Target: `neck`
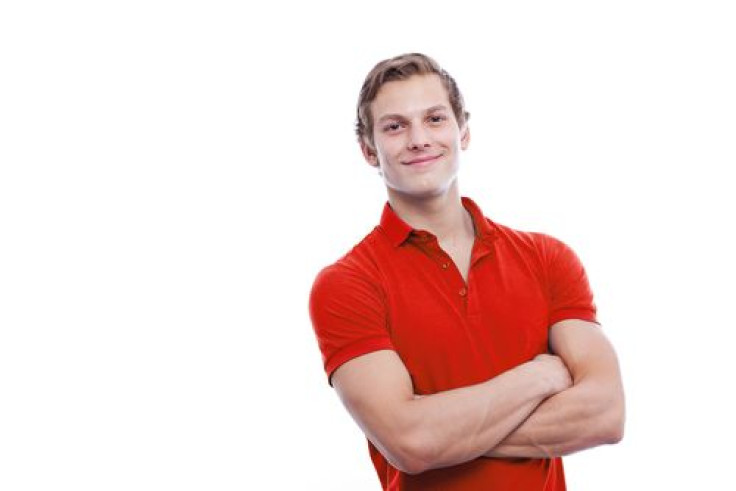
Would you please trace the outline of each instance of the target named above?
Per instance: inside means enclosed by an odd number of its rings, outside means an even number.
[[[456,180],[446,192],[439,195],[425,198],[416,198],[407,196],[389,189],[389,203],[396,214],[414,229],[426,230],[436,236],[440,242],[448,241],[452,242],[463,237],[471,237],[475,234],[472,219],[462,203]]]

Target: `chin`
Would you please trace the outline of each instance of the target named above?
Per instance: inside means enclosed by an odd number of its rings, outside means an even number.
[[[389,194],[396,194],[404,199],[415,200],[423,200],[435,198],[445,195],[451,190],[451,186],[446,186],[444,187],[435,187],[417,188],[409,189],[405,188],[399,189],[394,188],[389,190]]]

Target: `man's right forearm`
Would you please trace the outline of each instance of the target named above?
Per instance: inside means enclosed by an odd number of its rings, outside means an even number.
[[[559,375],[564,368],[555,367],[550,371],[550,365],[562,362],[546,355],[546,359],[541,362],[537,359],[514,368],[492,379],[480,384],[416,398],[406,404],[406,415],[416,423],[410,426],[418,429],[414,442],[417,459],[413,470],[417,472],[459,464],[481,456],[500,442],[526,419],[543,400],[569,386],[569,379]]]

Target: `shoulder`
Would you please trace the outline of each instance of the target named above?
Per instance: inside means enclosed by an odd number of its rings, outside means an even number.
[[[533,255],[546,262],[552,261],[560,254],[570,250],[570,247],[563,241],[553,236],[546,233],[533,231],[524,231],[512,228],[489,220],[494,228],[501,243],[518,251],[526,252]]]
[[[499,259],[508,263],[522,264],[536,275],[540,281],[548,286],[574,277],[579,278],[584,275],[583,266],[577,254],[566,242],[546,233],[540,232],[521,231],[504,225],[494,223],[497,237],[495,249]]]
[[[376,285],[380,283],[379,260],[385,248],[385,239],[381,236],[377,226],[347,252],[333,263],[321,269],[316,276],[312,286],[312,296],[327,289],[331,293],[343,292],[351,287]]]

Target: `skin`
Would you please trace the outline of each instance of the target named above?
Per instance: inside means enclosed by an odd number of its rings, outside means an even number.
[[[491,457],[513,457],[542,458],[566,455],[604,443],[617,443],[623,436],[625,403],[618,362],[613,348],[597,324],[571,319],[556,323],[550,330],[550,349],[563,359],[572,377],[573,385],[568,389],[560,392],[541,403],[526,421],[498,445],[484,455]]]
[[[415,396],[408,371],[394,351],[383,350],[367,354],[349,361],[336,370],[332,379],[334,387],[347,409],[366,435],[396,468],[412,474],[465,462],[479,457],[500,458],[553,457],[620,440],[623,432],[624,414],[623,391],[615,352],[597,324],[572,319],[559,322],[550,328],[550,347],[553,354],[542,355],[480,384],[421,397]],[[467,126],[460,128],[451,109],[446,91],[437,75],[416,75],[406,80],[385,83],[370,106],[374,119],[374,141],[360,143],[368,164],[378,169],[386,185],[391,206],[400,217],[414,228],[427,230],[437,236],[441,247],[450,255],[466,279],[474,235],[472,220],[462,205],[457,180],[461,152],[468,147],[470,136]]]
[[[374,117],[374,142],[362,142],[361,147],[367,162],[378,169],[386,185],[390,204],[396,213],[409,224],[418,229],[428,230],[437,236],[441,247],[454,259],[464,277],[466,277],[474,235],[472,220],[462,205],[457,179],[461,152],[468,148],[471,134],[467,126],[460,128],[452,110],[446,90],[437,75],[412,76],[404,81],[388,82],[382,87],[371,105],[371,111]]]

